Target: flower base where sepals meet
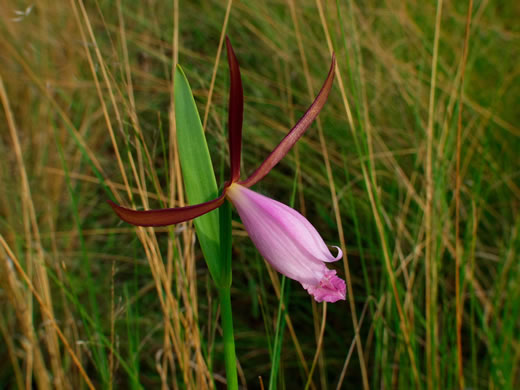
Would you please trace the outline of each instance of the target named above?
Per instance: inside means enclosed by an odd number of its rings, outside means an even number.
[[[227,190],[226,194],[236,208],[248,233],[258,250],[270,265],[279,272],[292,279],[299,281],[306,290],[319,302],[335,302],[346,298],[346,286],[344,281],[336,276],[336,271],[328,269],[324,263],[338,261],[342,256],[342,251],[338,248],[338,253],[336,257],[331,254],[327,246],[317,231],[305,217],[295,210],[277,201],[255,192],[234,182]]]

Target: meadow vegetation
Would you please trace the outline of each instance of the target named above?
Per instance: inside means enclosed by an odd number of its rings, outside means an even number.
[[[83,389],[186,389],[225,388],[225,374],[218,299],[190,222],[164,228],[136,228],[120,221],[106,202],[107,198],[137,209],[186,205],[177,151],[172,103],[172,77],[176,64],[181,64],[191,85],[204,126],[219,185],[228,178],[227,109],[229,78],[222,38],[229,35],[241,66],[245,98],[242,171],[245,177],[266,157],[311,103],[327,73],[333,50],[338,62],[333,89],[323,111],[292,152],[254,189],[295,207],[314,224],[328,244],[342,247],[346,257],[333,265],[348,286],[348,299],[334,304],[318,304],[295,282],[281,277],[266,264],[252,244],[237,215],[233,214],[233,271],[232,300],[240,385],[249,389],[422,388],[512,389],[520,387],[520,109],[520,11],[515,1],[408,1],[301,0],[172,1],[72,0],[62,2],[9,0],[0,2],[0,357],[0,389]]]

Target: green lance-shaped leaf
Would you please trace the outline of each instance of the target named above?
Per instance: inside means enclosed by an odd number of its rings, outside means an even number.
[[[178,147],[184,183],[189,204],[197,204],[209,201],[218,197],[218,189],[208,148],[200,119],[189,83],[181,67],[177,66],[174,78],[175,117],[176,121]],[[221,284],[221,280],[226,277],[223,274],[223,268],[220,264],[219,260],[221,256],[220,245],[219,210],[214,210],[195,219],[194,222],[197,235],[199,241],[210,272],[217,285]]]

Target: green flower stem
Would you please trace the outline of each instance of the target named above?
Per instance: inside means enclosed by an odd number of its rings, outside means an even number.
[[[236,361],[234,337],[231,301],[230,288],[219,288],[219,294],[221,309],[221,322],[223,331],[225,363],[226,371],[227,385],[229,390],[238,390],[237,366]]]
[[[225,365],[228,389],[233,390],[238,390],[237,368],[235,350],[230,289],[232,280],[231,259],[232,236],[231,221],[231,206],[227,199],[219,209],[220,251],[219,271],[217,279],[215,280],[219,293],[221,309],[221,320],[223,332]]]

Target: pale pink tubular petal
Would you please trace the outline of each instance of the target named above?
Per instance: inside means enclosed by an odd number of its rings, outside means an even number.
[[[238,211],[244,225],[256,247],[268,263],[279,272],[292,279],[299,281],[306,290],[318,301],[334,302],[341,299],[345,299],[346,293],[345,282],[336,276],[336,271],[328,269],[324,263],[339,260],[342,256],[340,249],[337,257],[333,256],[317,231],[302,215],[295,210],[279,202],[264,196],[235,183],[228,188],[227,195]]]
[[[331,90],[334,77],[335,63],[335,56],[333,53],[331,66],[327,77],[318,95],[307,111],[279,144],[263,162],[252,175],[245,180],[238,183],[246,187],[250,187],[255,184],[268,174],[273,167],[277,165],[280,160],[285,156],[307,129],[318,115],[325,103]]]
[[[241,149],[242,135],[243,111],[243,91],[239,66],[230,41],[226,36],[227,53],[230,75],[230,90],[229,101],[228,118],[230,161],[231,175],[231,182],[235,182],[239,180],[240,174]]]
[[[222,205],[225,199],[225,194],[222,194],[221,196],[213,200],[201,204],[177,208],[137,211],[120,206],[111,201],[108,202],[112,208],[121,219],[133,225],[140,226],[163,226],[175,224],[196,218],[217,208]]]

